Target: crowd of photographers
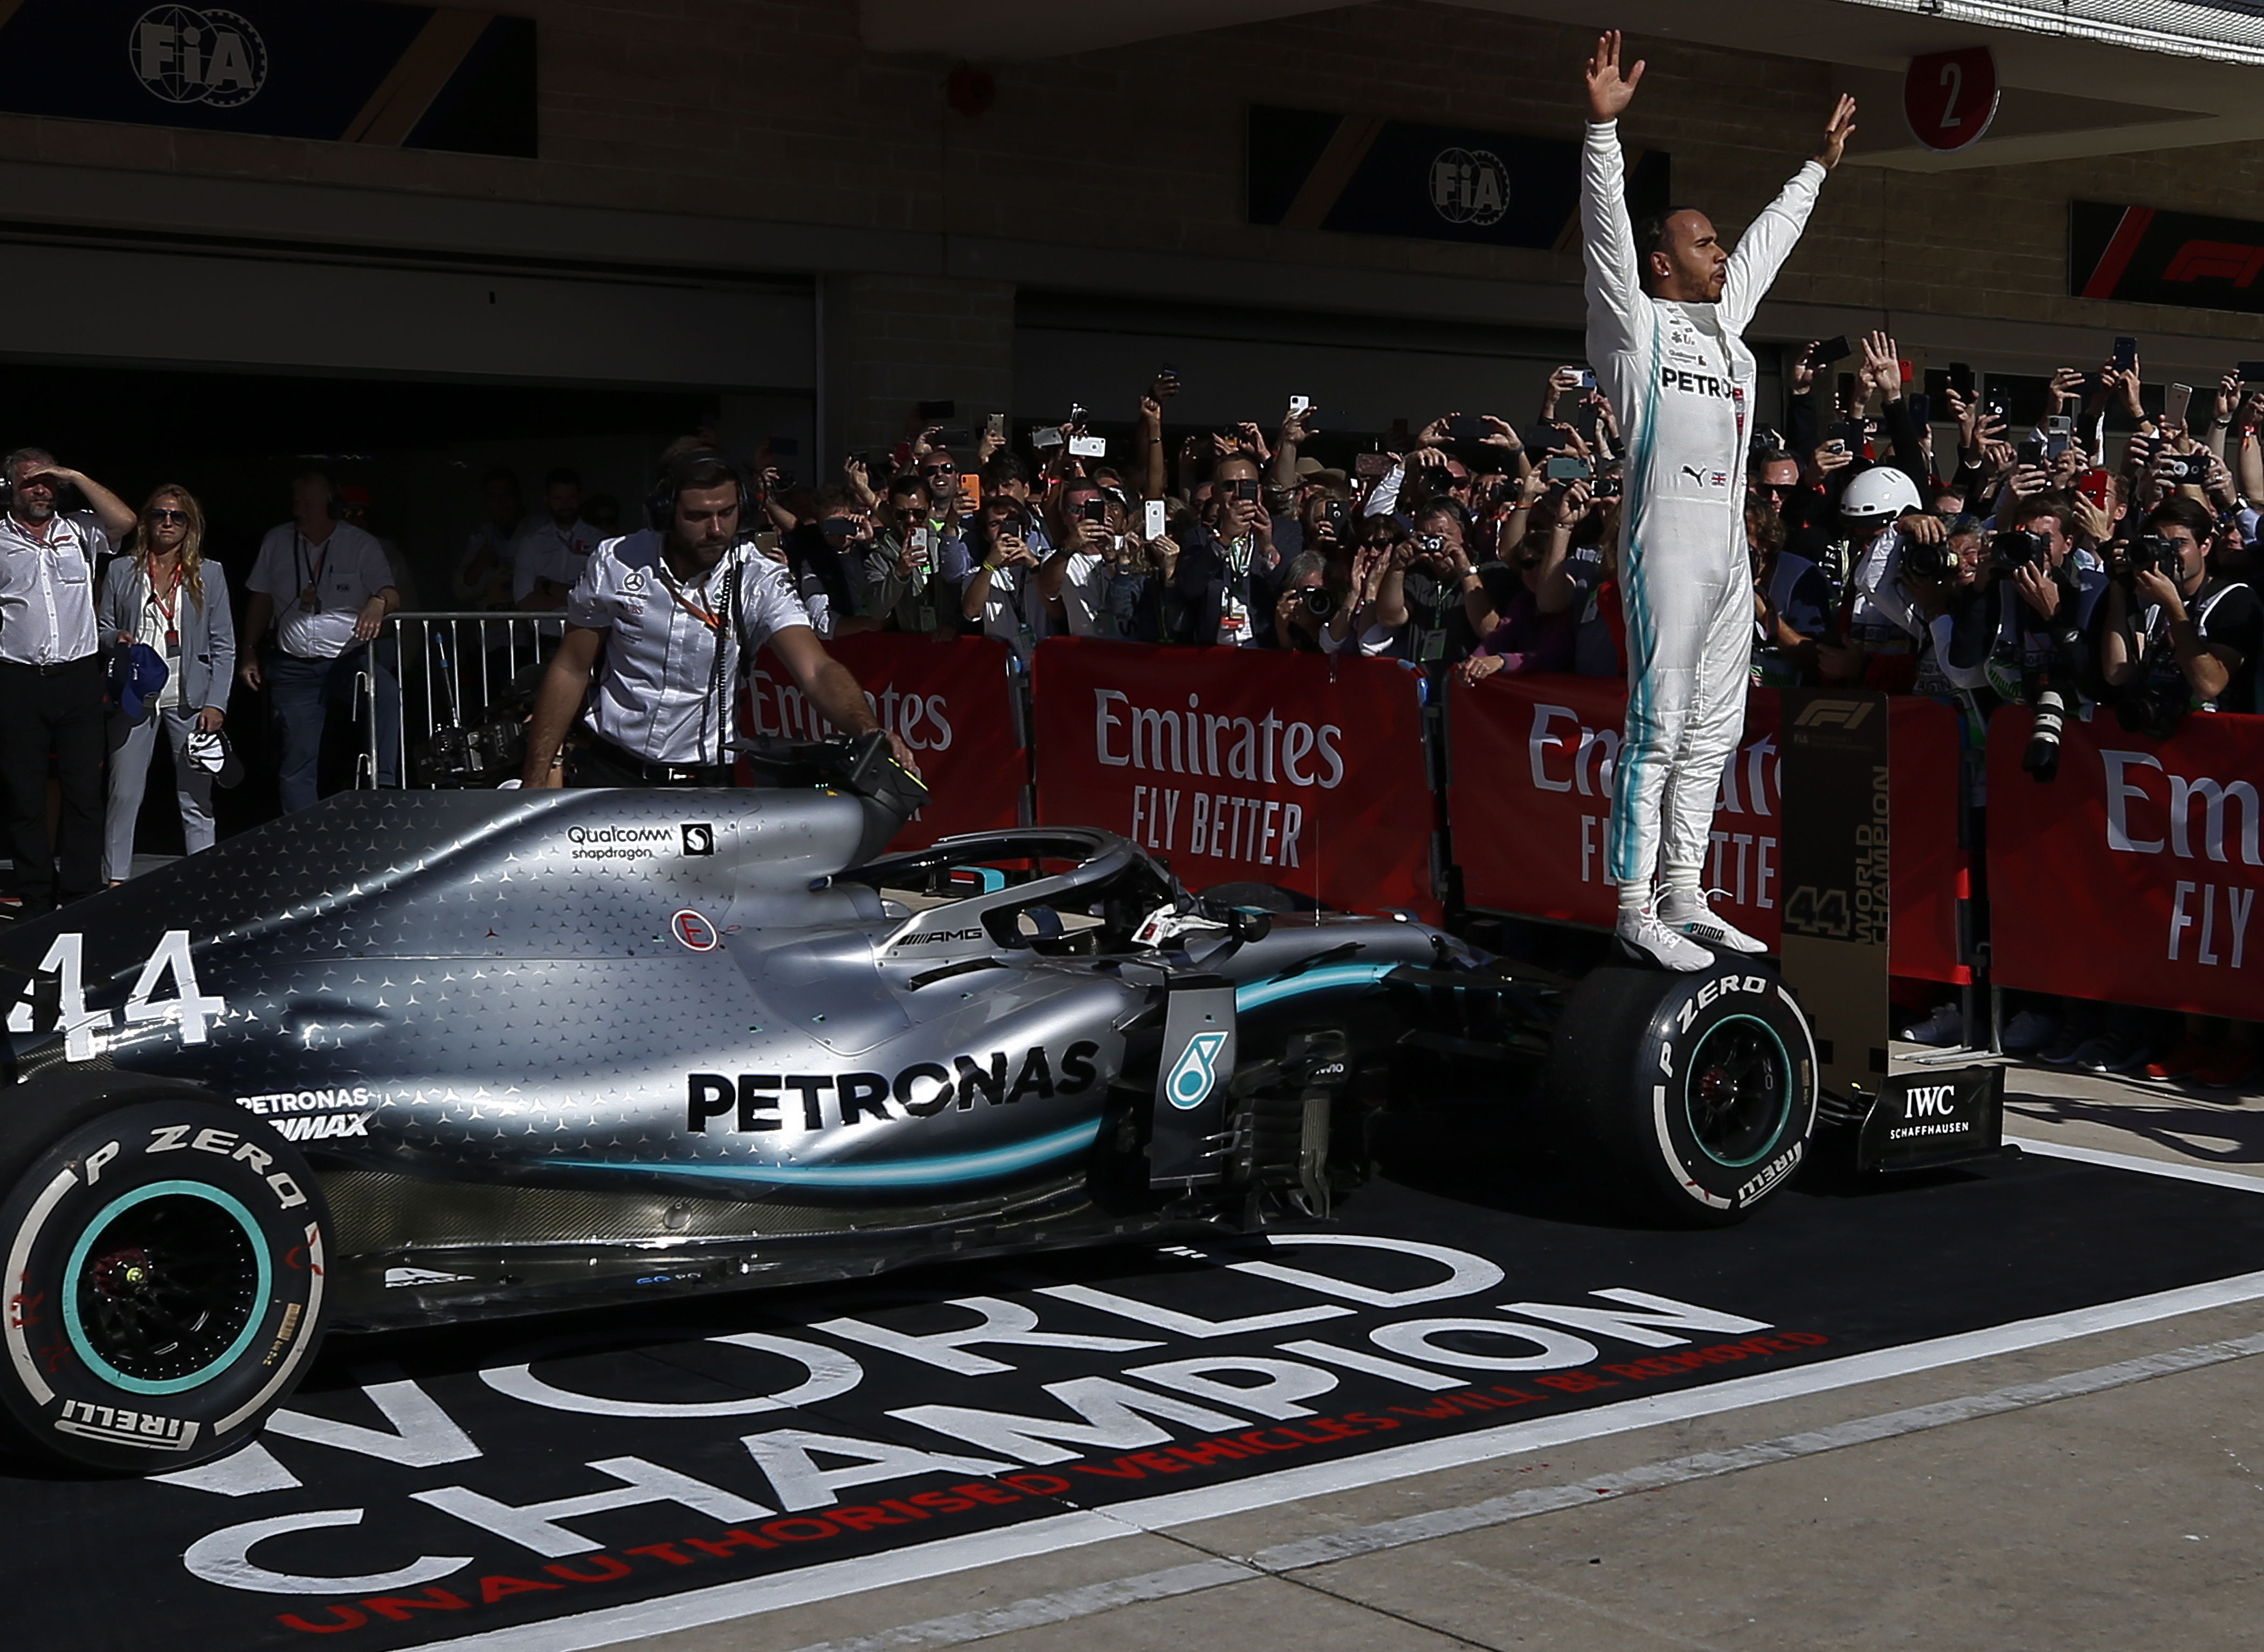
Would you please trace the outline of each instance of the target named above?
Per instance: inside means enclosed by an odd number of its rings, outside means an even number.
[[[1549,372],[1530,414],[1455,413],[1354,446],[1298,395],[1273,425],[1242,423],[1166,440],[1178,378],[1167,368],[1141,394],[1128,438],[1104,439],[1083,409],[1012,446],[1002,415],[962,430],[912,419],[895,448],[853,458],[817,485],[795,485],[779,443],[756,455],[740,528],[783,566],[821,638],[877,629],[996,636],[1025,662],[1049,634],[1399,658],[1438,681],[1531,670],[1623,677],[1626,638],[1615,564],[1628,459],[1613,409],[1578,366]],[[2195,712],[2258,712],[2264,364],[2242,364],[2213,386],[2146,388],[2129,338],[2095,372],[2060,369],[2017,431],[2001,389],[1951,364],[1932,404],[1889,337],[1812,344],[1789,360],[1782,419],[1752,427],[1745,524],[1752,557],[1756,685],[1843,685],[1941,697],[1964,712],[1973,843],[1985,829],[1983,747],[1997,706],[2035,709],[2023,767],[2049,784],[2066,719],[2105,714],[2159,738]],[[18,715],[0,720],[0,780],[17,863],[54,870],[0,907],[29,912],[124,876],[156,727],[169,735],[190,848],[211,842],[210,779],[223,773],[229,677],[272,689],[286,808],[311,802],[326,722],[338,719],[349,664],[410,585],[396,548],[355,526],[354,503],[316,470],[294,484],[294,521],[270,533],[251,574],[245,636],[276,646],[237,648],[221,570],[201,557],[201,515],[185,489],[163,486],[139,514],[33,448],[8,459],[14,491],[0,530],[0,661]],[[486,521],[452,571],[457,608],[556,612],[621,514],[563,468],[548,475],[533,514],[507,472],[486,478]],[[2008,1050],[2099,1070],[2231,1086],[2259,1070],[2253,1030],[2097,1004],[2025,998],[2001,1031]],[[91,581],[104,586],[104,628],[172,665],[153,714],[90,665],[97,643]],[[1915,1004],[1909,1035],[1934,1043],[1963,1039],[1956,1004]],[[117,745],[121,699],[142,721],[103,800],[102,722]],[[390,782],[402,731],[381,714],[375,772]],[[97,509],[63,513],[55,501],[72,486]]]
[[[1128,451],[1113,453],[1078,415],[1013,453],[1001,421],[952,437],[928,426],[889,453],[851,460],[830,486],[765,493],[775,544],[822,631],[963,629],[1005,640],[1023,659],[1048,634],[1392,656],[1464,681],[1509,670],[1625,675],[1624,630],[1615,566],[1626,458],[1614,410],[1580,366],[1549,374],[1532,417],[1452,413],[1333,467],[1311,454],[1320,422],[1302,396],[1270,428],[1244,423],[1167,445],[1164,422],[1179,384],[1167,371],[1142,395]],[[1753,569],[1754,683],[1846,685],[1942,697],[1963,711],[1977,841],[1990,712],[2007,702],[2035,710],[2023,767],[2042,784],[2054,776],[2064,720],[2101,714],[2160,738],[2194,712],[2258,711],[2256,658],[2264,647],[2257,510],[2264,496],[2264,369],[2150,395],[2129,339],[2096,372],[2057,371],[2033,428],[2013,429],[2006,399],[1953,366],[1931,408],[1889,337],[1815,344],[1792,359],[1783,421],[1753,431],[1745,519]],[[2055,1064],[2220,1087],[2245,1083],[2259,1068],[2253,1029],[2105,1005],[2016,996],[2003,1034],[2007,1049]],[[1952,1045],[1965,1034],[1954,1003],[1913,1015],[1909,1035]]]

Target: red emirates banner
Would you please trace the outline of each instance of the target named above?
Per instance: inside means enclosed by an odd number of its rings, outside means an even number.
[[[892,842],[892,850],[908,851],[957,833],[1013,827],[1019,823],[1028,764],[1017,732],[1011,676],[1012,649],[996,638],[867,632],[834,639],[826,647],[855,676],[876,716],[911,750],[933,799]],[[755,735],[801,739],[828,737],[836,732],[810,706],[790,675],[766,651],[751,677],[750,722]]]
[[[1449,815],[1466,902],[1476,908],[1608,927],[1615,919],[1617,894],[1605,878],[1612,779],[1622,740],[1626,691],[1619,679],[1500,673],[1473,685],[1454,685],[1448,700]],[[1963,984],[1970,975],[1957,956],[1957,902],[1967,891],[1967,867],[1958,840],[1959,751],[1956,713],[1935,700],[1901,696],[1890,701],[1891,967],[1898,974]],[[1774,690],[1751,690],[1741,743],[1722,781],[1703,883],[1727,895],[1716,909],[1773,948],[1780,936],[1778,699]]]
[[[1123,834],[1166,861],[1181,881],[1197,891],[1235,881],[1268,882],[1351,911],[1404,907],[1433,922],[1441,917],[1430,869],[1434,808],[1423,740],[1420,676],[1398,662],[1247,649],[1172,648],[1058,637],[1039,646],[1034,679],[1038,819],[1044,823],[1092,825]]]
[[[2264,1015],[2264,854],[2260,786],[2264,786],[2264,716],[2191,714],[2166,743],[2126,733],[2109,716],[2065,724],[2057,778],[2039,784],[2021,769],[2031,714],[2011,706],[1997,713],[1990,733],[1989,860],[1994,975],[2001,984],[2105,1001],[2253,1019]]]

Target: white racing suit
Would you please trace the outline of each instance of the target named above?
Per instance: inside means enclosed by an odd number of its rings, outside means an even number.
[[[1589,124],[1584,145],[1581,210],[1586,275],[1588,361],[1616,411],[1626,450],[1619,562],[1629,680],[1624,739],[1615,772],[1608,873],[1615,884],[1695,888],[1708,844],[1718,781],[1741,734],[1753,633],[1753,578],[1744,525],[1745,458],[1756,363],[1740,335],[1803,229],[1825,170],[1809,162],[1739,238],[1718,303],[1681,303],[1646,293],[1625,204],[1623,161],[1615,123]]]

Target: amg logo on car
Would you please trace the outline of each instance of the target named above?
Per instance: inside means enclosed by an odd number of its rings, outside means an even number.
[[[105,1442],[156,1450],[186,1451],[196,1442],[201,1427],[199,1422],[66,1398],[52,1426],[57,1431]]]
[[[987,938],[987,932],[979,926],[958,930],[942,930],[909,934],[895,944],[905,947],[925,945],[983,940]]]
[[[983,1061],[965,1054],[955,1055],[950,1069],[939,1062],[914,1062],[893,1076],[872,1071],[836,1074],[692,1074],[687,1076],[686,1129],[705,1134],[710,1119],[736,1116],[729,1128],[751,1132],[786,1129],[785,1097],[797,1098],[802,1129],[818,1130],[828,1125],[824,1097],[832,1095],[832,1124],[846,1126],[892,1119],[890,1099],[909,1117],[929,1117],[952,1106],[969,1111],[979,1096],[989,1105],[1012,1105],[1031,1096],[1040,1099],[1082,1093],[1096,1082],[1097,1042],[1079,1040],[1055,1061],[1044,1048],[1033,1047],[1014,1064],[1005,1051],[993,1051]]]

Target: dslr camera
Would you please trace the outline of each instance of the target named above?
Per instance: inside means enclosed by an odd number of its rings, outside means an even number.
[[[2025,566],[2049,566],[2050,544],[2044,535],[2026,529],[2005,529],[1998,532],[1992,540],[1992,555],[1995,567],[2006,571],[2013,571]]]
[[[2134,537],[2126,547],[2123,564],[2128,573],[2160,572],[2168,568],[2174,571],[2176,558],[2169,547],[2159,534],[2143,533]]]
[[[1325,620],[1334,613],[1337,605],[1334,598],[1324,586],[1310,586],[1302,588],[1298,593],[1299,603],[1308,614],[1317,620]]]
[[[2181,672],[2150,672],[2124,690],[2115,704],[2116,721],[2126,731],[2159,741],[2167,740],[2174,734],[2191,706],[2191,695]]]
[[[1905,572],[1915,577],[1933,582],[1947,583],[1954,579],[1960,570],[1960,560],[1955,547],[1946,540],[1939,543],[1923,542],[1905,536],[1900,542],[1900,562]]]

